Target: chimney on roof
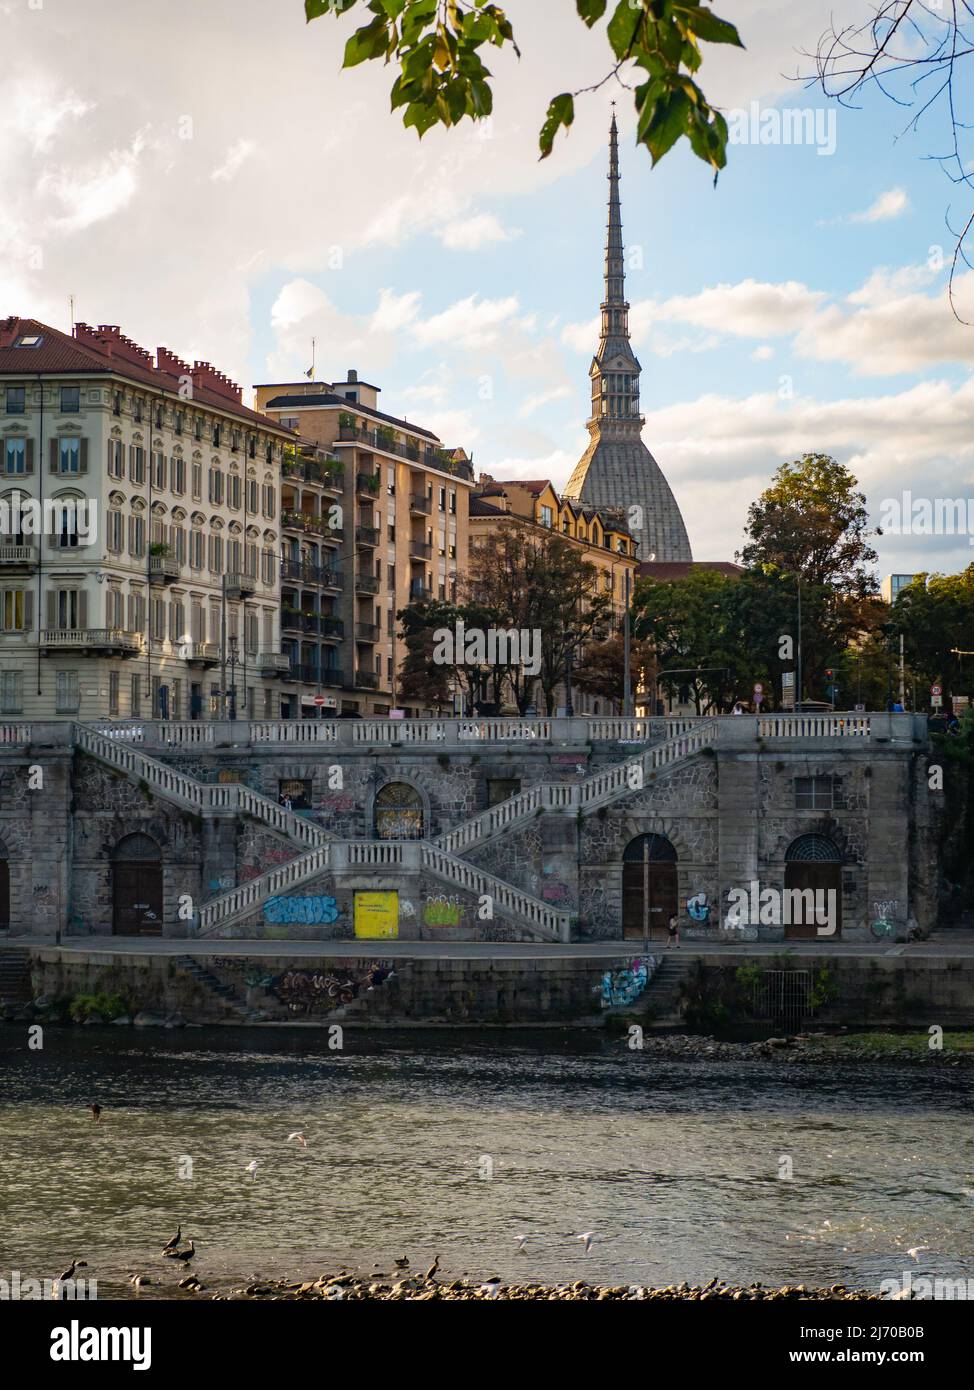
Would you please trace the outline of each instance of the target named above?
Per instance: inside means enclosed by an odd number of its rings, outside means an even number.
[[[357,382],[358,378],[356,369],[348,369],[348,382],[353,383]]]

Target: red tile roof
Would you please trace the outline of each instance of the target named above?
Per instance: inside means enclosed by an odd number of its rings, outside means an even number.
[[[192,403],[233,415],[240,419],[291,437],[295,433],[241,403],[241,388],[206,361],[197,361],[191,366],[163,347],[157,348],[155,361],[150,353],[122,334],[118,326],[76,324],[73,337],[35,320],[12,316],[0,321],[0,375],[31,376],[40,373],[109,373],[173,396],[179,392],[183,376],[193,380]],[[18,346],[21,339],[36,336],[42,340],[35,346]]]
[[[643,561],[638,565],[638,577],[654,579],[661,582],[669,582],[686,577],[693,570],[704,570],[716,572],[729,577],[738,577],[745,572],[742,567],[731,562],[715,561],[679,561],[665,562]]]

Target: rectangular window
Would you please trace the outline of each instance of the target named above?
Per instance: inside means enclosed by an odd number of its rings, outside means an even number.
[[[223,498],[223,474],[219,469],[211,468],[209,472],[209,502],[213,505],[218,505],[222,504]]]
[[[111,586],[106,595],[106,622],[110,630],[121,630],[124,626],[123,595],[119,587]]]
[[[268,518],[273,519],[275,514],[275,488],[271,485],[264,485],[262,490],[263,496],[263,514]]]
[[[4,632],[19,631],[25,630],[25,592],[21,590],[4,590],[0,596],[0,620]]]
[[[194,436],[197,441],[201,441],[203,437],[203,424],[202,417],[196,417],[194,420]]]
[[[141,677],[138,673],[130,676],[130,708],[131,716],[135,718],[141,718]]]
[[[194,500],[201,500],[202,496],[202,465],[194,462],[192,465],[192,493]]]
[[[153,456],[153,470],[152,483],[154,488],[160,491],[165,490],[166,484],[166,460],[165,455],[162,451],[158,451]]]
[[[80,409],[80,388],[76,386],[60,386],[60,411],[66,413],[77,414]]]
[[[440,511],[442,512],[446,510],[446,488],[441,486],[438,490],[438,506]]]
[[[108,457],[107,470],[110,477],[120,479],[124,477],[124,449],[121,439],[109,439],[108,444]]]
[[[835,804],[833,776],[800,777],[795,779],[795,809],[832,810]]]
[[[553,521],[553,515],[552,508],[548,506],[542,506],[540,510],[541,512],[541,524],[546,527],[551,528]]]
[[[131,481],[140,485],[144,483],[145,471],[145,452],[143,447],[130,445],[129,472]]]
[[[5,671],[0,676],[0,712],[7,714],[21,714],[23,707],[23,686],[22,673],[18,671]]]
[[[120,673],[112,670],[109,674],[109,714],[112,716],[118,716],[120,711]]]
[[[56,692],[56,712],[61,713],[73,713],[78,711],[80,707],[80,688],[78,671],[58,671],[57,675]]]
[[[173,492],[182,495],[185,491],[186,470],[185,461],[182,457],[174,456],[171,461],[171,487]]]
[[[174,412],[174,433],[178,436],[182,435],[183,431],[183,412],[178,410]]]
[[[5,396],[6,414],[25,414],[25,386],[7,386]]]
[[[81,441],[79,437],[71,436],[58,438],[58,473],[63,474],[76,475],[81,472]]]
[[[121,511],[109,511],[107,519],[107,532],[106,541],[107,549],[115,553],[120,553],[123,548],[123,537],[124,521]]]
[[[258,508],[258,483],[254,480],[249,480],[247,484],[247,511],[254,514]]]
[[[4,442],[4,472],[9,475],[24,475],[27,470],[27,440],[23,438],[9,437]]]
[[[230,508],[239,510],[241,502],[241,480],[239,476],[235,475],[230,475],[227,480],[227,503]]]

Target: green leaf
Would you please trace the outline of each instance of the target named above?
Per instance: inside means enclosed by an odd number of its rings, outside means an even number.
[[[349,39],[345,48],[343,67],[350,68],[370,59],[385,55],[387,50],[389,21],[383,16],[377,16],[370,24],[356,31]]]
[[[697,37],[708,42],[731,44],[740,48],[744,47],[737,30],[733,24],[718,17],[710,10],[698,5],[677,4],[673,6],[673,16],[685,23]]]
[[[305,0],[305,6],[306,20],[309,22],[328,13],[339,15],[350,9],[359,0]]]
[[[539,141],[542,159],[550,155],[556,134],[561,127],[569,128],[574,119],[574,99],[571,93],[562,93],[550,101],[545,121],[540,132]]]
[[[607,28],[607,35],[617,59],[623,59],[630,55],[635,45],[635,38],[645,18],[643,11],[633,9],[628,0],[620,0]]]
[[[657,102],[652,117],[648,123],[643,141],[650,151],[654,167],[688,128],[691,109],[690,102],[683,91],[674,91]]]
[[[607,0],[576,0],[576,5],[579,16],[590,29],[602,16],[606,9]]]

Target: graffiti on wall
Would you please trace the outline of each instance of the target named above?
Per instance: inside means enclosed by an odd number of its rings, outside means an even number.
[[[631,1004],[643,994],[649,981],[649,968],[654,961],[636,958],[629,964],[615,970],[608,970],[603,973],[601,984],[601,1001],[603,1007]]]
[[[459,900],[455,895],[448,897],[444,895],[427,895],[423,912],[423,920],[425,925],[433,927],[447,927],[460,926],[462,919],[462,907]]]
[[[569,896],[569,891],[566,884],[556,881],[544,885],[542,892],[543,900],[551,902],[563,902],[567,900]]]
[[[270,982],[270,991],[294,1013],[309,1013],[316,1010],[330,1010],[352,1002],[362,990],[370,991],[394,976],[392,962],[372,960],[362,975],[343,970],[338,973],[302,971],[287,971]]]
[[[272,897],[265,902],[263,908],[265,920],[269,923],[278,924],[287,924],[324,925],[334,923],[340,916],[335,897],[320,895],[301,896],[292,895]]]
[[[710,910],[707,894],[702,891],[687,900],[686,905],[687,912],[692,921],[704,923],[709,920]]]

